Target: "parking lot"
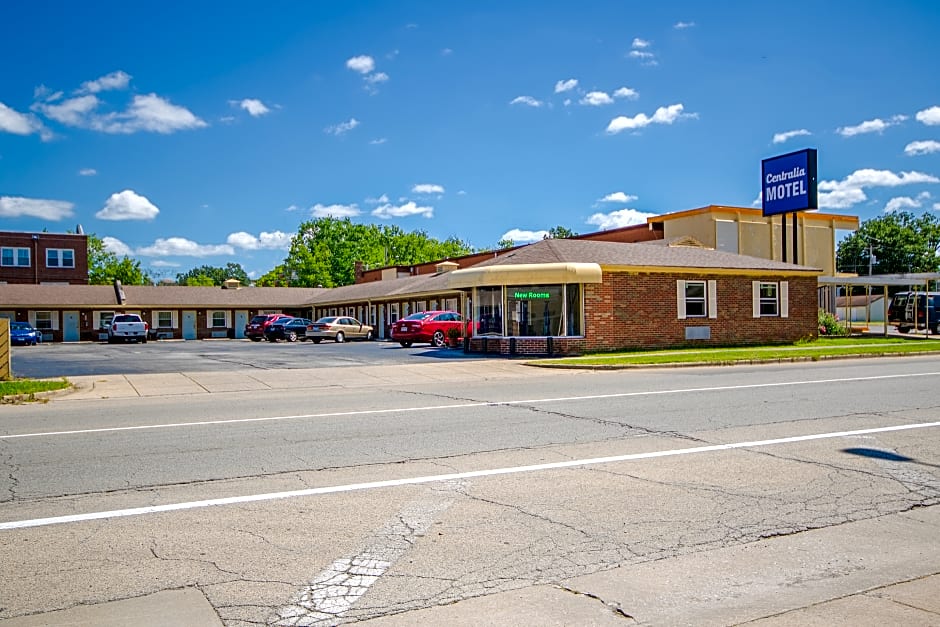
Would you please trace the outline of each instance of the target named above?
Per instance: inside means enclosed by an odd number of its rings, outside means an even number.
[[[328,341],[317,344],[310,342],[253,342],[246,340],[161,341],[142,344],[115,344],[86,342],[72,343],[52,343],[13,348],[12,361],[13,374],[18,377],[43,378],[105,374],[135,374],[181,372],[235,371],[253,367],[262,370],[432,363],[458,359],[481,359],[481,355],[465,355],[462,350],[418,345],[404,349],[396,343],[382,341],[333,343]]]

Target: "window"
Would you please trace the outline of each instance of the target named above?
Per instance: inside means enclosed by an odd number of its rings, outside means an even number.
[[[158,328],[174,328],[172,311],[156,311],[154,317],[156,324],[154,325]]]
[[[475,294],[473,316],[476,326],[476,335],[484,335],[499,336],[503,335],[502,310],[502,299],[503,287],[486,287],[476,289]]]
[[[227,327],[227,311],[212,311],[211,314],[211,327],[216,328],[223,328]]]
[[[677,311],[679,319],[694,318],[717,318],[717,280],[696,280],[688,281],[678,280],[677,285]]]
[[[50,268],[75,268],[74,257],[74,253],[73,249],[57,249],[51,248],[46,250],[46,266]]]
[[[685,311],[686,317],[706,317],[706,285],[704,281],[685,281]]]
[[[784,318],[788,317],[788,282],[784,281],[778,282],[752,281],[753,317],[779,317]]]
[[[23,267],[30,267],[30,248],[25,248],[3,247],[0,251],[0,265],[4,266]]]
[[[53,312],[47,311],[35,311],[35,328],[42,330],[51,330],[54,328],[53,319]]]
[[[114,316],[115,315],[113,311],[101,311],[99,312],[95,312],[94,316],[98,319],[97,328],[100,329],[105,329],[110,326]]]

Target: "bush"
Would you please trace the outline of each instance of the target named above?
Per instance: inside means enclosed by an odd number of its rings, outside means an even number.
[[[847,328],[839,320],[837,316],[820,308],[818,314],[818,323],[820,335],[837,336],[847,336],[849,333]]]

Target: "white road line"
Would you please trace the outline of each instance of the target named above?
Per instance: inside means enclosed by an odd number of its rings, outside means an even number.
[[[87,429],[0,435],[0,440],[115,432],[177,428],[318,418],[363,416],[370,415],[432,411],[485,407],[509,406],[606,399],[694,393],[809,385],[826,385],[836,383],[844,383],[940,376],[940,372],[919,373],[782,382],[689,388],[547,398],[504,401],[476,402],[443,405],[345,411],[233,419],[206,420],[201,421]]]
[[[466,480],[472,478],[524,473],[603,464],[748,448],[764,447],[799,442],[857,436],[861,435],[940,427],[940,422],[897,425],[865,429],[724,444],[595,458],[531,465],[389,480],[270,493],[240,496],[126,509],[0,523],[0,531],[67,523],[194,509],[215,506],[267,501],[281,499],[360,491],[437,482]]]

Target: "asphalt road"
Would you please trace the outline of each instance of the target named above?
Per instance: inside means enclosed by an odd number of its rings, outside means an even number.
[[[613,583],[660,564],[660,594],[617,596],[615,605],[648,624],[730,624],[771,616],[795,593],[808,605],[822,587],[833,591],[889,577],[915,577],[940,572],[935,547],[937,506],[940,502],[940,358],[921,357],[782,365],[601,372],[548,371],[466,359],[395,384],[362,384],[356,367],[332,370],[309,385],[278,390],[105,400],[57,399],[50,403],[0,408],[0,619],[195,586],[227,626],[373,621],[408,624],[429,608],[542,586],[585,591],[612,603]],[[752,561],[771,541],[806,536],[805,558],[761,570]],[[725,561],[708,579],[669,590],[697,555],[700,569],[711,568],[708,554]],[[870,551],[866,543],[815,539],[871,524],[870,539],[892,550]],[[914,515],[903,522],[913,538],[877,527],[877,521]],[[358,578],[330,585],[351,572]],[[324,346],[289,346],[290,352]]]

